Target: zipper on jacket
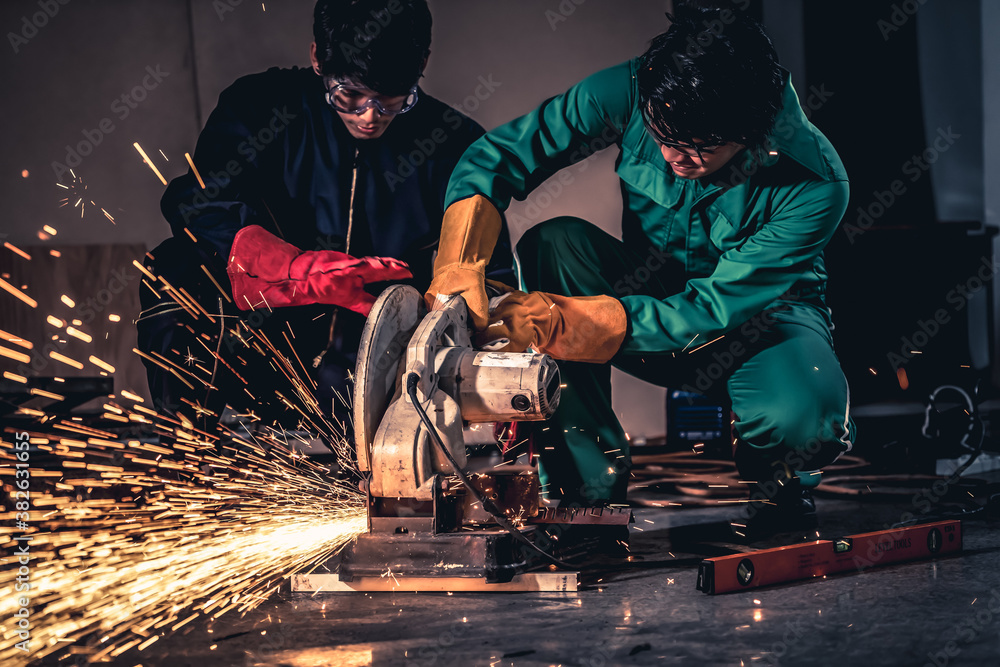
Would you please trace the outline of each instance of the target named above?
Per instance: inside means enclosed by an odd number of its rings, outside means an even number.
[[[345,254],[350,254],[350,247],[353,228],[353,222],[355,203],[355,195],[357,183],[358,165],[359,149],[355,148],[354,155],[349,203],[348,222],[348,226],[345,244]],[[339,308],[335,307],[332,314],[328,337],[328,341],[327,345],[320,354],[315,357],[312,364],[314,369],[318,369],[325,355],[333,344],[335,328]]]

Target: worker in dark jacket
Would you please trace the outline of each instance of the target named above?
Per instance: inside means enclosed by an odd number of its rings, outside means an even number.
[[[539,459],[543,484],[551,497],[582,504],[623,501],[629,474],[629,444],[611,406],[610,365],[662,386],[697,390],[730,400],[735,414],[736,458],[743,480],[755,482],[753,510],[774,518],[757,521],[757,526],[808,526],[816,517],[805,489],[819,482],[818,470],[851,447],[853,433],[847,384],[833,348],[830,315],[826,306],[823,249],[839,224],[848,202],[848,177],[831,143],[806,119],[786,72],[779,67],[770,41],[756,22],[733,10],[685,10],[642,56],[594,74],[532,112],[486,134],[465,153],[451,180],[441,246],[427,303],[432,306],[442,295],[463,293],[482,332],[477,341],[487,349],[516,351],[530,347],[559,359],[566,389]],[[582,219],[564,217],[547,221],[526,232],[516,247],[523,289],[488,303],[480,270],[502,228],[500,212],[557,171],[610,144],[620,149],[616,164],[624,205],[621,241]]]
[[[312,69],[273,69],[239,79],[223,92],[198,141],[191,171],[173,180],[162,199],[162,209],[174,235],[153,251],[146,266],[161,279],[142,286],[143,313],[137,326],[154,402],[166,411],[217,419],[225,403],[250,416],[294,426],[299,421],[289,397],[315,397],[320,412],[342,419],[363,322],[380,290],[389,283],[407,281],[423,289],[429,284],[432,258],[437,246],[447,184],[459,157],[483,131],[477,123],[425,93],[418,85],[430,51],[431,19],[425,0],[320,0],[315,7]],[[249,329],[261,331],[276,350],[251,351]],[[498,278],[510,271],[509,241],[494,260]],[[279,352],[301,380],[291,384],[286,368],[265,359]]]

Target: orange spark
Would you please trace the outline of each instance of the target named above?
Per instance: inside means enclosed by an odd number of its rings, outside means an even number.
[[[164,185],[168,185],[166,180],[149,158],[137,141],[133,145],[142,157],[145,162]]]
[[[93,340],[91,336],[72,327],[67,327],[66,331],[68,335],[72,336],[85,342],[89,343]]]
[[[50,358],[80,370],[84,369],[84,365],[80,362],[70,358],[55,351],[50,351],[49,354]]]
[[[909,385],[908,377],[904,368],[898,368],[897,371],[897,379],[901,389],[904,390],[908,389]]]
[[[33,348],[33,343],[13,334],[0,330],[0,339],[14,344],[29,350]]]
[[[22,353],[0,346],[0,355],[22,363],[30,363],[30,357]]]
[[[91,355],[89,358],[90,362],[95,365],[110,373],[115,373],[115,367],[103,361],[95,356]]]
[[[189,153],[185,153],[185,157],[191,168],[198,182],[202,189],[207,188]]]
[[[22,250],[18,248],[12,244],[8,242],[4,242],[4,247],[10,250],[16,254],[27,260],[31,260],[31,256]]]
[[[143,398],[127,390],[122,390],[120,393],[121,396],[130,400],[141,403],[145,401]]]
[[[1,288],[14,296],[33,308],[37,308],[37,302],[29,297],[9,283],[2,279],[0,279],[0,288]]]

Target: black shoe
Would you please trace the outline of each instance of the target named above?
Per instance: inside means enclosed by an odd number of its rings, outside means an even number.
[[[745,506],[741,517],[731,523],[732,534],[742,542],[753,542],[769,538],[782,533],[803,533],[815,531],[818,524],[815,502],[810,491],[802,486],[797,476],[773,482],[756,483],[750,484],[750,501]]]
[[[614,526],[604,527],[598,533],[598,542],[597,549],[599,554],[612,558],[624,559],[630,557],[629,536],[629,526],[622,526]]]

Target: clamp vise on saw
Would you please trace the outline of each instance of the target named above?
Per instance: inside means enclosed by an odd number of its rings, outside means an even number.
[[[437,310],[427,312],[421,294],[411,286],[395,285],[384,291],[375,303],[364,328],[356,366],[353,411],[358,470],[369,475],[367,487],[368,529],[343,552],[339,574],[341,582],[387,576],[416,578],[467,577],[491,583],[508,582],[522,573],[543,568],[569,553],[552,548],[574,528],[591,535],[607,528],[625,526],[632,520],[628,508],[551,508],[542,503],[537,472],[533,465],[498,464],[498,432],[514,429],[519,422],[544,421],[559,405],[560,377],[557,362],[543,354],[476,351],[471,343],[466,302],[456,295]]]

